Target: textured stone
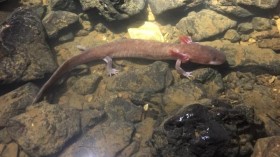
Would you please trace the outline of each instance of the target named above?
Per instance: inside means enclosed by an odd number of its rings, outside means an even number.
[[[216,11],[208,10],[205,9],[201,11],[196,13],[197,12],[192,12],[188,14],[189,15],[183,18],[178,22],[176,26],[179,30],[185,34],[187,34],[191,35],[194,40],[198,41],[209,38],[216,35],[220,34],[226,30],[235,26],[237,22],[232,20],[225,16],[215,12]],[[217,24],[219,23],[224,23],[222,24]]]
[[[0,25],[0,84],[3,84],[17,82],[28,81],[41,78],[47,73],[53,72],[57,66],[55,62],[51,51],[45,39],[45,34],[43,26],[40,17],[36,14],[30,9],[22,8],[17,8],[11,15],[11,16]]]
[[[280,0],[236,0],[237,5],[238,4],[242,4],[245,5],[254,6],[264,9],[268,9],[275,8],[277,5],[279,1]]]

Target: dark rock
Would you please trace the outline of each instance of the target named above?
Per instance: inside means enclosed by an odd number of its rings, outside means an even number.
[[[252,23],[247,22],[245,23],[240,23],[237,28],[238,32],[242,33],[243,34],[247,34],[253,31],[253,27]]]
[[[255,138],[259,138],[258,131],[263,131],[259,124],[255,124],[253,109],[245,106],[237,106],[233,108],[227,104],[219,103],[214,103],[212,107],[209,107],[198,104],[188,105],[180,110],[174,115],[166,119],[157,130],[154,134],[152,141],[153,145],[161,156],[200,156],[204,157],[221,156],[238,156],[241,154],[240,150],[246,150],[245,147],[248,148],[247,144],[253,146]],[[242,152],[242,155],[249,155],[253,150],[247,150],[246,152]]]
[[[89,0],[91,1],[85,0],[80,0],[80,2],[84,11],[88,10],[92,8],[97,8],[100,12],[100,14],[104,16],[107,20],[117,20],[126,19],[141,12],[144,8],[146,5],[146,0],[138,0],[122,1],[116,0],[112,1],[108,0],[101,0],[103,1],[97,0]]]
[[[46,102],[42,102],[35,106],[31,107],[24,113],[10,119],[8,131],[13,140],[15,140],[25,152],[32,156],[45,156],[52,155],[60,151],[67,142],[81,131],[80,125],[80,116],[79,111],[68,108],[61,108],[60,106],[47,104]]]
[[[70,27],[68,26],[77,22],[79,18],[77,14],[71,12],[65,11],[52,11],[46,15],[42,21],[47,33],[49,37],[56,37],[59,32],[64,29],[68,27]]]
[[[279,1],[280,0],[271,0],[267,1],[251,0],[237,0],[236,3],[239,4],[251,6],[255,6],[263,9],[268,9],[275,8],[277,5]]]
[[[259,31],[261,31],[271,29],[272,25],[271,20],[267,18],[258,17],[254,17],[252,20],[252,23],[254,30]]]
[[[236,21],[234,21],[225,16],[215,12],[216,11],[208,10],[205,9],[201,11],[196,13],[197,12],[192,12],[188,14],[189,15],[185,17],[180,20],[176,25],[176,26],[179,30],[185,34],[188,34],[192,36],[193,40],[198,41],[215,36],[216,35],[220,34],[228,29],[233,27],[236,25]],[[217,23],[223,23],[222,25],[218,25]]]
[[[52,56],[50,49],[45,40],[45,36],[43,27],[40,19],[32,10],[24,8],[17,8],[12,14],[0,27],[0,84],[10,83],[18,81],[28,81],[36,79],[43,77],[45,73],[49,73],[54,71],[57,67],[55,62]]]
[[[170,85],[173,80],[173,77],[171,72],[168,66],[168,64],[160,61],[157,61],[152,64],[140,69],[136,69],[133,71],[129,71],[124,73],[120,73],[116,76],[112,78],[108,84],[109,84],[108,89],[112,91],[127,91],[135,93],[149,93],[149,94],[158,92]]]
[[[273,50],[280,50],[280,38],[273,38],[269,39],[263,39],[259,41],[258,42],[258,46],[261,48],[269,48]]]
[[[240,6],[236,5],[235,1],[223,0],[219,1],[213,0],[209,0],[205,3],[213,10],[220,12],[224,14],[234,15],[234,16],[243,18],[245,17],[249,17],[254,15],[251,11],[244,8]]]
[[[258,139],[255,145],[253,155],[252,153],[251,157],[274,157],[279,157],[280,153],[280,148],[279,150],[280,144],[280,136],[271,136],[273,137],[269,137]]]
[[[148,0],[149,5],[154,15],[159,15],[171,10],[180,9],[182,10],[183,9],[194,7],[203,3],[203,0],[189,0],[185,1],[167,0]]]
[[[238,42],[241,38],[239,34],[236,30],[232,29],[231,29],[227,30],[227,31],[224,36],[224,38],[232,42]]]
[[[39,90],[36,86],[31,83],[28,83],[24,85],[15,90],[12,91],[0,97],[1,110],[0,111],[0,127],[6,126],[9,119],[24,112],[27,107],[31,104],[34,98]]]
[[[69,11],[73,11],[77,10],[77,6],[78,4],[73,0],[49,0],[48,3],[51,9],[52,10],[54,11],[58,10]]]

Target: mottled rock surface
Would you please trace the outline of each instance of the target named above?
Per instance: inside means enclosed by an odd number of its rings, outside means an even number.
[[[10,119],[8,131],[10,136],[18,143],[23,150],[32,156],[44,156],[53,155],[62,149],[65,144],[72,138],[81,132],[80,124],[80,116],[79,111],[68,108],[63,108],[56,105],[51,105],[45,102],[41,102],[36,106],[31,107],[24,113]]]
[[[1,107],[0,114],[0,127],[2,126],[6,126],[9,119],[24,112],[27,107],[31,104],[34,98],[39,90],[36,86],[30,83],[28,83],[4,95],[0,96],[0,109]]]
[[[257,140],[256,145],[255,144],[253,155],[252,153],[251,157],[279,157],[280,155],[280,136],[271,136],[273,137],[262,138]]]
[[[203,0],[170,0],[148,0],[148,2],[151,8],[151,12],[152,10],[153,14],[158,15],[165,13],[168,11],[178,9],[184,9],[194,7],[198,5],[203,3]]]
[[[216,35],[220,34],[228,29],[233,27],[236,25],[236,21],[232,20],[229,18],[214,11],[205,9],[195,13],[197,12],[192,12],[188,14],[189,15],[185,17],[180,20],[176,25],[176,26],[179,30],[185,34],[188,34],[192,36],[193,40],[198,41],[212,37]],[[221,25],[217,25],[217,23],[224,23]]]
[[[17,8],[12,14],[5,22],[1,24],[0,29],[0,84],[10,83],[22,81],[28,81],[36,79],[41,78],[47,73],[53,72],[56,68],[56,64],[54,60],[49,47],[45,40],[45,36],[43,27],[40,19],[32,10],[24,8]]]
[[[275,8],[277,5],[279,1],[280,0],[268,0],[270,1],[262,0],[236,0],[237,5],[238,4],[242,4],[245,5],[254,6],[264,9],[268,9]]]
[[[71,12],[65,11],[51,11],[50,13],[46,15],[42,21],[45,28],[48,36],[50,37],[54,37],[62,30],[69,27],[69,25],[73,24],[77,22],[79,18],[77,14]]]
[[[101,0],[103,1],[97,0],[89,0],[91,1],[85,0],[80,0],[81,5],[84,11],[88,10],[92,8],[96,8],[99,10],[100,14],[104,16],[107,20],[117,20],[126,19],[132,16],[137,14],[143,10],[146,4],[146,0],[135,0],[123,1],[119,1]]]

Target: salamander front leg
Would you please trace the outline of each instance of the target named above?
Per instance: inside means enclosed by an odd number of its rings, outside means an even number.
[[[182,69],[181,66],[181,60],[179,59],[177,59],[176,63],[175,68],[179,74],[180,74],[190,79],[191,76],[192,78],[191,72],[187,72]]]
[[[107,63],[106,68],[107,72],[109,76],[116,75],[118,72],[118,70],[114,68],[112,68],[112,58],[108,56],[107,56],[104,58],[102,59]]]

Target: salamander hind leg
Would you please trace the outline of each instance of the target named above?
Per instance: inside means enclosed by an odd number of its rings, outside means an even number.
[[[109,76],[116,75],[118,72],[118,70],[112,67],[112,58],[108,56],[107,56],[104,58],[102,59],[107,63],[106,68],[107,72]]]

